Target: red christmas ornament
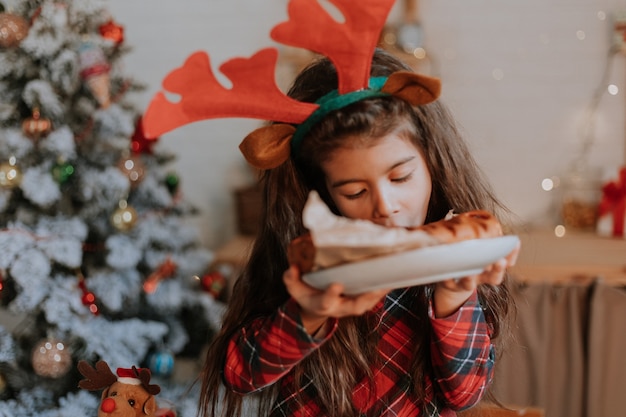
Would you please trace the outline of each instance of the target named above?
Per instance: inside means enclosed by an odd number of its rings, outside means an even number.
[[[168,257],[154,272],[150,274],[144,282],[143,287],[144,291],[149,294],[154,293],[157,289],[159,284],[163,279],[171,277],[175,273],[177,268],[177,264]]]
[[[85,283],[85,279],[83,275],[79,271],[79,280],[78,285],[82,292],[81,300],[83,304],[89,308],[90,312],[94,315],[99,315],[99,309],[96,303],[96,299],[95,294],[89,291]]]
[[[107,22],[99,27],[99,31],[102,37],[106,39],[111,41],[117,45],[121,44],[124,40],[124,27],[115,23],[112,19]]]
[[[41,114],[38,108],[35,108],[32,113],[32,117],[26,118],[22,123],[22,130],[25,135],[34,140],[37,140],[44,137],[48,135],[52,129],[52,123],[49,119],[41,117]]]
[[[223,291],[226,287],[227,283],[225,277],[218,271],[213,271],[206,274],[201,278],[201,285],[204,290],[209,293],[215,298],[219,298]]]
[[[131,139],[131,151],[134,153],[141,153],[152,154],[153,152],[152,148],[157,142],[158,138],[147,138],[144,133],[142,119],[142,117],[139,117],[136,123],[136,128],[134,133]]]

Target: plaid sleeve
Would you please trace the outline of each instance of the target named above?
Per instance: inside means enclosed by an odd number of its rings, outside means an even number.
[[[495,351],[491,342],[489,329],[475,291],[474,293],[458,311],[446,318],[433,318],[432,305],[430,310],[432,327],[434,334],[431,346],[431,353],[436,381],[449,407],[459,410],[470,407],[475,404],[481,399],[489,385],[493,374]]]
[[[272,316],[255,320],[248,325],[240,329],[233,337],[228,346],[224,368],[224,374],[225,384],[238,393],[249,393],[272,384],[290,371],[293,366],[331,337],[338,324],[338,319],[329,319],[326,324],[328,330],[323,338],[317,339],[308,334],[301,322],[298,304],[291,298]]]

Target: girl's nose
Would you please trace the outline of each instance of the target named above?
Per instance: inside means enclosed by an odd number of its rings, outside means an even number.
[[[383,218],[390,217],[396,210],[395,204],[395,200],[391,191],[382,189],[378,190],[375,196],[374,209],[374,217]]]

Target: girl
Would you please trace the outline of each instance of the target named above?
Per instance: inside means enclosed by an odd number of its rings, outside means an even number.
[[[313,125],[286,162],[263,173],[264,209],[261,228],[245,270],[236,282],[220,334],[214,340],[206,357],[200,408],[201,415],[215,415],[219,407],[227,417],[242,413],[242,394],[258,393],[259,416],[455,416],[454,410],[469,408],[481,399],[492,379],[496,345],[502,338],[511,300],[503,279],[506,267],[513,263],[518,251],[490,266],[481,275],[391,291],[375,291],[350,297],[342,295],[342,285],[334,284],[323,292],[304,284],[296,267],[288,265],[286,249],[292,239],[304,233],[302,212],[309,190],[316,190],[335,213],[351,218],[366,219],[385,226],[413,226],[440,220],[453,208],[457,213],[481,208],[495,213],[504,210],[487,185],[444,106],[440,102],[414,107],[398,97],[387,96],[364,99],[332,112]],[[324,58],[307,67],[297,78],[288,95],[300,101],[313,102],[337,88],[337,76],[333,65]],[[377,49],[371,68],[371,76],[385,76],[408,68],[387,53]]]

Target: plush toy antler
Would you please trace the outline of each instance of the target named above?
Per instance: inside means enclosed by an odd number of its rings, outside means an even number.
[[[146,137],[155,137],[186,124],[205,119],[229,117],[245,117],[282,122],[258,129],[245,138],[239,147],[249,163],[258,168],[265,169],[276,167],[290,156],[293,135],[301,139],[312,123],[304,123],[312,118],[317,120],[327,113],[364,98],[386,95],[399,96],[415,106],[435,101],[440,93],[440,80],[408,72],[395,72],[381,85],[371,86],[370,74],[371,62],[378,39],[394,0],[328,0],[343,14],[344,22],[337,21],[315,0],[290,0],[288,7],[289,20],[272,28],[271,35],[273,39],[284,44],[308,49],[326,56],[333,62],[338,74],[338,95],[342,97],[365,90],[371,93],[357,96],[354,100],[327,100],[324,104],[299,102],[283,94],[275,83],[275,70],[278,51],[274,48],[263,49],[248,59],[238,58],[226,62],[219,69],[233,82],[230,90],[221,85],[212,72],[208,55],[201,51],[190,56],[182,67],[171,72],[162,83],[165,89],[182,97],[177,103],[169,102],[163,93],[158,93],[151,102],[143,118],[143,126]]]
[[[160,385],[150,384],[151,374],[149,370],[144,368],[137,369],[134,365],[131,370],[134,378],[140,379],[142,387],[151,395],[156,395],[160,393]],[[120,372],[118,369],[118,373]]]
[[[79,382],[79,387],[88,390],[99,390],[107,387],[117,381],[117,377],[110,369],[107,363],[103,361],[98,361],[95,366],[95,368],[89,365],[86,361],[82,360],[78,363],[77,367],[79,371],[85,378]]]

